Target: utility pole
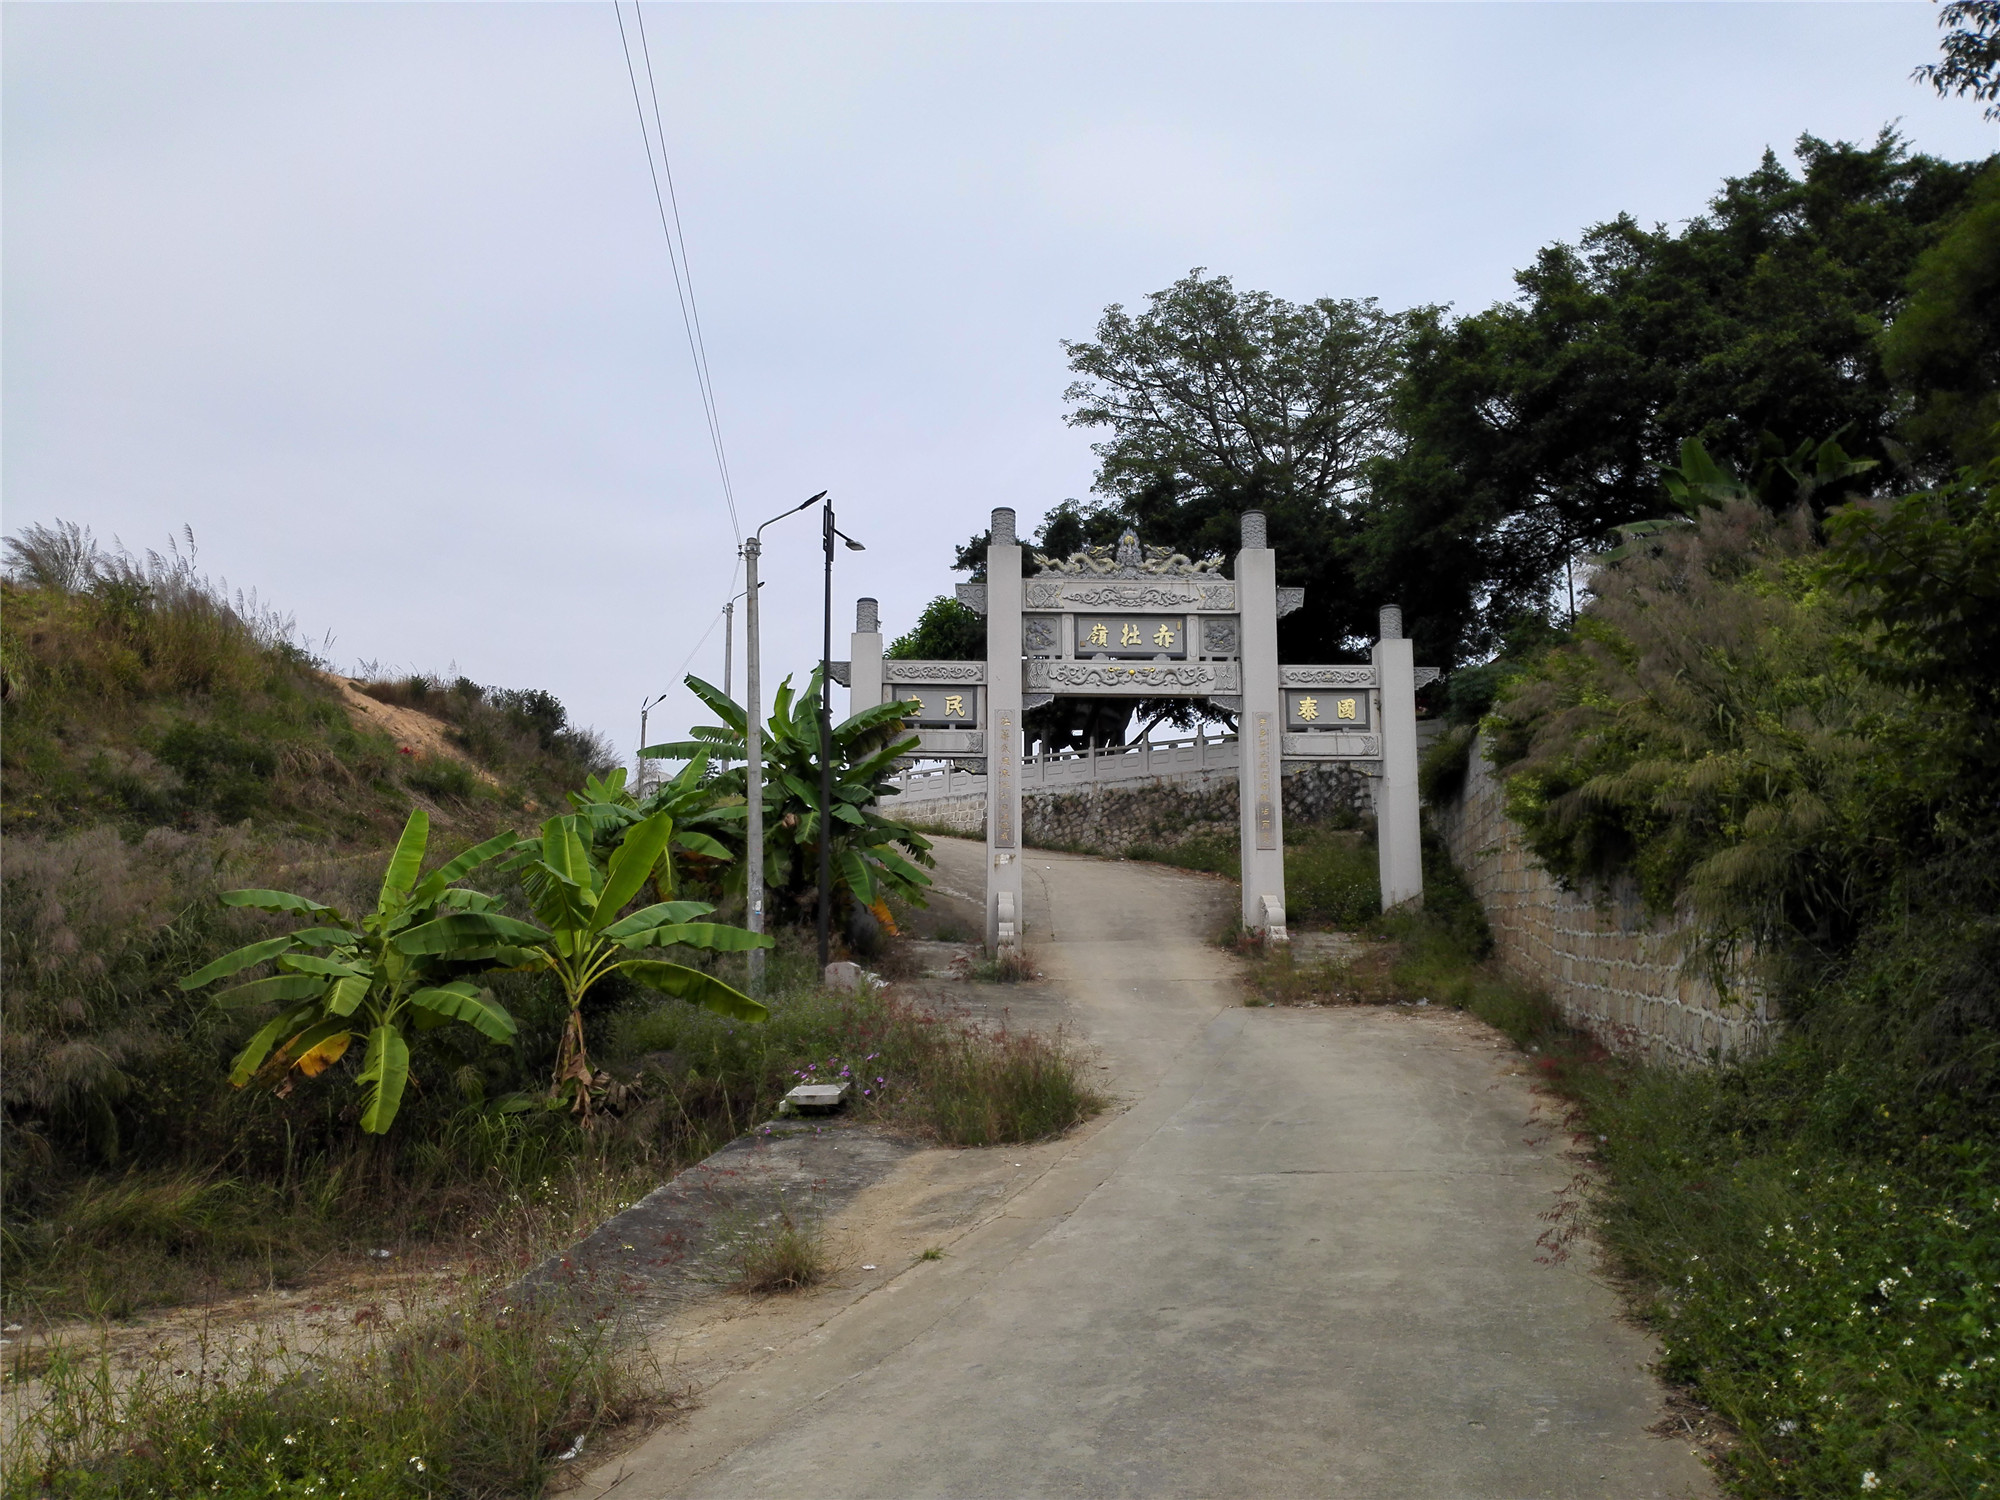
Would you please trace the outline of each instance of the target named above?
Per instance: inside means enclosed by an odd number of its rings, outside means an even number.
[[[830,961],[832,857],[832,747],[830,709],[831,675],[831,586],[836,537],[843,541],[850,550],[865,550],[862,544],[838,531],[830,503],[823,508],[824,591],[823,604],[823,644],[819,709],[820,779],[817,939],[819,965],[822,975]]]
[[[733,699],[731,680],[733,660],[733,620],[735,597],[725,604],[725,654],[723,691],[725,698]],[[726,770],[728,763],[726,753],[717,759],[717,771]]]
[[[824,491],[760,525],[743,546],[746,575],[746,813],[746,928],[755,934],[764,932],[765,902],[762,769],[760,706],[760,653],[758,561],[761,555],[761,532],[765,528],[826,498]],[[765,949],[753,948],[747,953],[748,985],[751,996],[762,998]]]

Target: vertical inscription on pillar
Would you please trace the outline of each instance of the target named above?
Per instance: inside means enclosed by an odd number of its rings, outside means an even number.
[[[1275,782],[1276,749],[1275,742],[1275,714],[1268,712],[1258,712],[1253,715],[1254,721],[1253,739],[1256,762],[1256,798],[1255,813],[1256,845],[1259,850],[1274,850],[1278,847],[1275,802],[1276,791]]]
[[[1016,846],[1015,823],[1015,771],[1013,715],[1010,711],[1000,714],[995,797],[994,843],[996,848],[1012,848]]]

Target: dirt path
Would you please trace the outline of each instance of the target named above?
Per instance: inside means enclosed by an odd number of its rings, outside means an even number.
[[[386,733],[396,741],[401,752],[425,758],[454,760],[467,766],[479,780],[497,788],[499,780],[448,739],[449,726],[442,721],[416,710],[382,702],[361,691],[357,680],[323,672],[322,678],[338,692],[345,708],[357,725]]]
[[[920,1153],[859,1197],[834,1225],[847,1269],[823,1294],[705,1309],[666,1327],[657,1349],[706,1390],[702,1409],[591,1475],[581,1493],[639,1500],[670,1496],[1105,1496],[1578,1497],[1706,1497],[1715,1490],[1687,1445],[1647,1435],[1664,1410],[1649,1345],[1581,1254],[1553,1265],[1536,1243],[1578,1171],[1509,1047],[1469,1017],[1405,1009],[1245,1010],[1232,959],[1207,941],[1234,892],[1220,882],[1150,866],[1035,853],[1028,874],[1028,933],[1048,980],[1018,993],[1022,1022],[1065,1025],[1099,1048],[1120,1108],[1075,1138],[1034,1148]],[[970,894],[980,889],[978,846],[944,843],[940,884]]]

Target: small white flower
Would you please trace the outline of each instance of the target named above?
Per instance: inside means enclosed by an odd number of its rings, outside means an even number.
[[[1872,1491],[1879,1488],[1879,1479],[1873,1470],[1865,1471],[1861,1477],[1860,1486],[1865,1491]]]

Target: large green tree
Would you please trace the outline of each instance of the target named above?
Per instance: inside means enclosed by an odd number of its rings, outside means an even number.
[[[1931,460],[1976,466],[2000,455],[2000,162],[1989,166],[1975,185],[1965,210],[1918,260],[1909,281],[1908,299],[1880,341],[1884,369],[1907,394],[1909,407],[1900,429],[1921,454]]]
[[[1266,512],[1283,584],[1306,586],[1307,607],[1281,624],[1281,648],[1290,660],[1327,660],[1372,637],[1375,607],[1388,597],[1361,587],[1349,566],[1370,500],[1366,475],[1393,444],[1391,397],[1418,314],[1385,312],[1372,300],[1321,299],[1298,305],[1197,269],[1132,313],[1117,304],[1104,311],[1093,341],[1064,344],[1076,379],[1066,391],[1070,425],[1102,431],[1094,489],[1101,497],[1110,535],[1128,519],[1148,542],[1169,545],[1192,556],[1233,553],[1239,545],[1237,516],[1253,508]],[[1088,509],[1076,506],[1052,519],[1096,542]]]
[[[1979,167],[1913,154],[1887,131],[1868,146],[1800,139],[1796,174],[1769,152],[1753,173],[1727,180],[1707,211],[1676,230],[1621,217],[1588,231],[1577,245],[1552,244],[1518,275],[1519,298],[1458,320],[1422,313],[1393,412],[1399,448],[1373,467],[1374,502],[1357,571],[1366,593],[1402,592],[1423,654],[1447,664],[1485,652],[1510,620],[1547,605],[1577,554],[1604,545],[1618,526],[1661,513],[1660,476],[1689,437],[1739,472],[1751,472],[1773,437],[1784,447],[1836,437],[1851,455],[1885,461],[1868,475],[1887,474],[1899,401],[1878,353],[1877,336],[1897,310],[1916,262],[1962,209]],[[1852,492],[1853,485],[1815,495],[1822,509]]]

